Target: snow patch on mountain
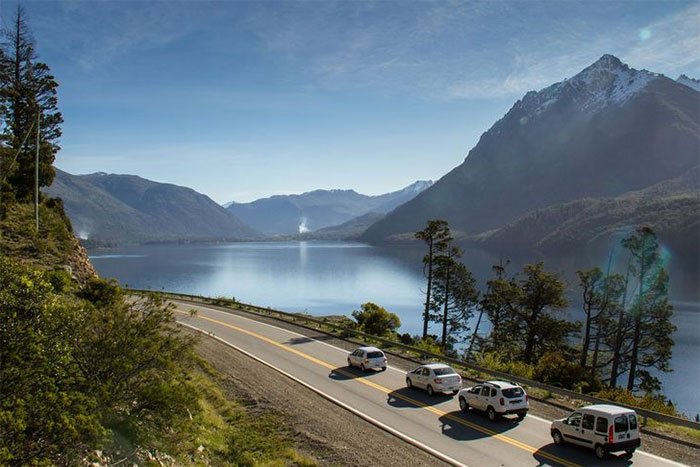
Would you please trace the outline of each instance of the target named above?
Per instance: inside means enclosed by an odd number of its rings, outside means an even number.
[[[699,92],[700,92],[700,80],[692,78],[691,78],[683,74],[681,74],[676,81],[679,83],[691,88]]]
[[[581,111],[596,111],[612,104],[622,105],[642,90],[651,82],[658,79],[661,75],[643,70],[635,70],[622,63],[619,59],[611,55],[605,55],[573,77],[552,85],[538,92],[530,91],[519,101],[515,104],[514,109],[521,110],[530,118],[540,115],[558,103],[564,101],[573,103]]]

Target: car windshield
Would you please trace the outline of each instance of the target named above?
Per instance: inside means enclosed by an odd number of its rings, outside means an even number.
[[[521,397],[525,394],[524,393],[523,389],[519,387],[514,388],[502,389],[503,396],[510,399],[511,398]]]
[[[434,373],[439,376],[442,375],[455,374],[456,372],[455,370],[450,367],[439,367],[433,369]]]
[[[384,356],[382,352],[378,351],[372,351],[367,353],[367,358],[380,358]]]

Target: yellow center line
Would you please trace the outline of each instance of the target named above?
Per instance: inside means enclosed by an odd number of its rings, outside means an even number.
[[[259,334],[234,325],[201,315],[197,315],[196,318],[206,320],[223,326],[263,341],[283,350],[289,352],[323,367],[351,378],[355,381],[378,390],[386,394],[395,393],[391,396],[402,400],[423,409],[504,442],[531,453],[539,452],[538,455],[568,467],[580,467],[579,465],[561,457],[546,452],[510,437],[496,432],[487,428],[444,411],[407,396],[396,393],[391,389],[366,379],[356,379],[353,374],[337,368],[333,365],[286,345]],[[188,312],[175,309],[175,311],[185,314]]]

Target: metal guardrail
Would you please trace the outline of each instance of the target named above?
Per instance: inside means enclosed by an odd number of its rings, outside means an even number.
[[[176,298],[184,298],[190,301],[216,305],[217,299],[225,305],[235,305],[241,310],[268,316],[277,315],[283,316],[294,322],[299,320],[315,324],[320,327],[325,326],[350,336],[361,337],[379,342],[388,347],[398,348],[430,358],[437,359],[474,371],[508,381],[513,381],[525,386],[538,388],[554,394],[595,404],[610,404],[611,401],[535,381],[507,373],[482,367],[469,362],[426,351],[422,349],[362,332],[354,329],[348,328],[320,319],[300,313],[294,313],[243,303],[229,299],[221,299],[174,292],[159,291],[129,288],[125,290],[137,293],[155,293]],[[653,419],[657,421],[690,428],[700,430],[700,423],[630,405],[615,402],[613,404],[635,410],[641,417]]]

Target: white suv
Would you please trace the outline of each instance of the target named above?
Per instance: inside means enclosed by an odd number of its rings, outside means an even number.
[[[406,384],[408,388],[416,387],[426,389],[429,396],[433,396],[435,392],[450,392],[455,396],[462,386],[462,380],[460,375],[452,368],[446,364],[438,363],[432,363],[420,366],[406,374]]]
[[[516,414],[519,420],[522,420],[526,415],[529,409],[529,398],[523,388],[515,383],[500,381],[488,381],[469,388],[463,389],[459,392],[459,401],[460,409],[465,412],[472,408],[486,412],[489,420],[494,421],[501,415],[512,414]]]
[[[347,362],[349,367],[356,366],[360,368],[364,372],[370,369],[378,368],[382,371],[385,371],[387,367],[387,359],[383,351],[375,347],[360,347],[348,355]]]
[[[596,456],[602,460],[609,452],[625,451],[628,456],[632,455],[637,447],[641,444],[637,415],[633,410],[613,405],[599,404],[580,408],[564,419],[552,421],[550,432],[555,444],[560,445],[565,442],[594,449]]]

